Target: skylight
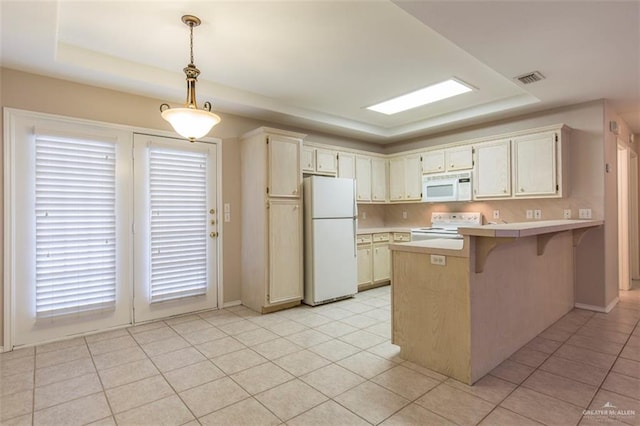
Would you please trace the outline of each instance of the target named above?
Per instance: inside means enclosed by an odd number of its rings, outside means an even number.
[[[472,91],[472,88],[454,79],[451,79],[429,86],[407,94],[367,107],[367,109],[390,115],[435,102]]]

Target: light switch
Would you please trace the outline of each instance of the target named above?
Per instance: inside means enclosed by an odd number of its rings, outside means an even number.
[[[226,213],[230,213],[231,209],[230,211],[230,203],[225,203],[224,206],[224,212]]]
[[[231,217],[229,212],[225,212],[224,215],[224,222],[229,222],[231,221]]]

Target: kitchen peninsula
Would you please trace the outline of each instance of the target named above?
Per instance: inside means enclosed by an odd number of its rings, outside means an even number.
[[[401,357],[454,378],[468,384],[473,384],[534,337],[574,307],[574,247],[578,245],[584,232],[604,224],[602,220],[550,220],[542,221],[461,228],[457,231],[463,236],[462,245],[452,245],[451,240],[431,240],[391,245],[392,255],[392,342],[401,347]]]

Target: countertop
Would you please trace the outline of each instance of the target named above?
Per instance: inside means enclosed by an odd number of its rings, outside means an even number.
[[[507,237],[518,238],[577,229],[597,226],[601,225],[605,222],[601,220],[570,220],[550,220],[502,224],[486,225],[474,227],[462,227],[458,228],[458,233],[465,236],[488,237]]]
[[[378,233],[393,232],[397,232],[410,233],[412,228],[402,227],[373,227],[369,228],[357,228],[357,234],[369,234]]]
[[[392,250],[429,254],[433,254],[448,255],[458,257],[468,257],[468,248],[463,245],[469,239],[454,239],[448,238],[446,239],[433,239],[391,244],[388,246]]]

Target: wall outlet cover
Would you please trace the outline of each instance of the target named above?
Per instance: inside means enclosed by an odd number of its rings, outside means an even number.
[[[542,217],[542,211],[539,209],[535,209],[533,213],[534,213],[534,219],[541,219]]]
[[[572,215],[572,213],[571,209],[564,209],[563,216],[564,219],[571,219]]]
[[[526,210],[526,218],[529,219],[533,219],[533,210]]]
[[[446,256],[442,255],[438,255],[432,254],[430,257],[431,264],[442,266],[446,266]]]
[[[402,214],[403,219],[407,219],[408,217],[408,215],[406,211],[403,211]]]
[[[493,219],[500,219],[500,211],[498,210],[493,210]]]

